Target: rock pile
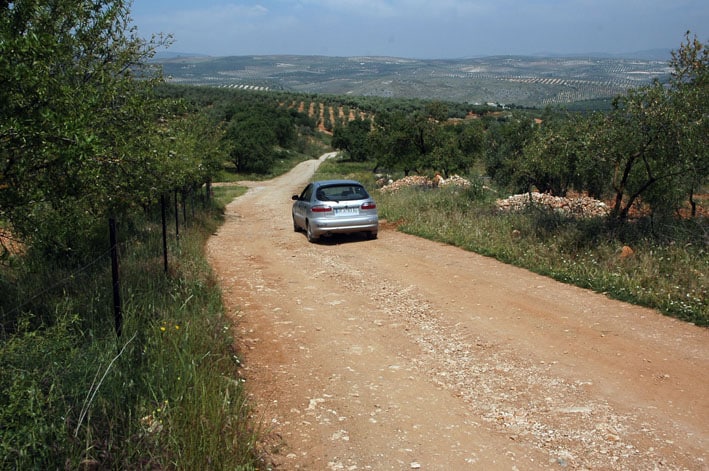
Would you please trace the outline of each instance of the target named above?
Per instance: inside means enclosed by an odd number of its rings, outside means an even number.
[[[452,185],[466,188],[471,186],[470,181],[464,178],[457,175],[453,175],[447,179],[442,179],[438,186],[447,186]]]
[[[605,216],[609,214],[610,208],[603,202],[587,196],[579,195],[568,197],[559,197],[537,192],[513,195],[503,199],[498,199],[496,203],[497,207],[500,211],[520,211],[530,206],[530,197],[532,204],[544,207],[561,213],[565,215],[582,218]],[[444,179],[438,174],[433,179],[418,175],[410,176],[394,181],[382,178],[377,182],[382,192],[394,192],[403,188],[414,187],[425,189],[429,189],[454,185],[465,188],[471,185],[470,181],[457,175]]]
[[[387,184],[381,188],[381,192],[394,192],[407,187],[432,188],[434,187],[434,182],[427,177],[423,176],[408,176],[401,179],[392,182]]]
[[[505,199],[500,199],[496,201],[497,206],[500,211],[520,211],[532,204],[543,206],[566,215],[583,218],[604,216],[608,215],[610,209],[604,202],[585,196],[563,197],[558,197],[547,194],[534,192],[522,194],[513,195]]]
[[[470,186],[470,182],[464,178],[457,175],[453,175],[447,179],[445,179],[438,175],[433,179],[423,176],[408,176],[395,181],[390,181],[379,189],[383,192],[393,192],[406,187],[415,187],[427,189],[432,188],[454,185],[462,187],[466,187]]]

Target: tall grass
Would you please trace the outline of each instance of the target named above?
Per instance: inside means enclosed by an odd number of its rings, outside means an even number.
[[[238,374],[239,360],[233,346],[232,324],[223,307],[218,286],[203,255],[204,242],[219,224],[219,211],[210,209],[198,212],[180,232],[180,241],[171,236],[168,274],[163,272],[160,225],[150,220],[137,220],[123,226],[121,250],[121,277],[124,314],[123,336],[116,338],[113,325],[109,260],[97,249],[98,262],[57,275],[56,268],[31,259],[31,254],[2,268],[3,286],[13,286],[11,296],[0,300],[2,323],[0,346],[0,469],[257,469],[258,460],[254,448],[258,433],[250,419],[243,386]]]

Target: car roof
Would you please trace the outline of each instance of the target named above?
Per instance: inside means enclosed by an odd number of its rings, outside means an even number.
[[[329,180],[322,180],[313,182],[313,185],[317,187],[323,186],[338,185],[362,185],[361,183],[355,180],[343,179],[331,179]]]

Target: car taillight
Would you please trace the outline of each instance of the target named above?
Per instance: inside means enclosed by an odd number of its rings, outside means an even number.
[[[324,212],[328,212],[332,211],[332,208],[328,206],[320,205],[316,206],[313,206],[311,209],[312,212],[319,213]]]
[[[364,210],[369,210],[376,209],[376,204],[373,202],[366,202],[361,205],[361,209]]]

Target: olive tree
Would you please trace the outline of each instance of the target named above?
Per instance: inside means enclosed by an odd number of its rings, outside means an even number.
[[[474,121],[470,123],[450,124],[439,125],[439,137],[435,141],[435,146],[430,153],[428,161],[430,166],[447,178],[454,173],[469,173],[475,162],[482,154],[484,138],[484,129],[481,121]]]
[[[533,119],[526,115],[514,114],[503,122],[490,122],[486,136],[484,157],[487,174],[500,185],[516,192],[528,191],[533,183],[527,168],[523,165],[525,148],[533,137],[538,128]]]
[[[336,149],[342,150],[346,151],[350,159],[357,162],[364,162],[371,159],[371,153],[369,137],[372,129],[372,122],[368,119],[355,119],[343,125],[337,125],[334,130],[331,145]]]
[[[70,246],[82,228],[91,227],[91,222],[122,210],[134,201],[136,189],[150,189],[161,165],[146,148],[149,132],[154,129],[158,111],[157,103],[152,97],[152,88],[160,78],[159,72],[150,68],[147,61],[158,47],[169,44],[169,38],[158,36],[148,42],[138,37],[129,17],[129,3],[122,0],[57,0],[50,2],[20,0],[0,3],[0,219],[12,225],[12,229],[19,237],[37,244],[44,242],[56,249]]]
[[[443,141],[443,133],[438,125],[427,112],[417,110],[410,113],[401,111],[385,112],[377,115],[372,136],[373,147],[376,151],[377,162],[378,166],[393,170],[401,170],[406,175],[419,171],[424,167],[430,167],[432,163],[432,153]]]
[[[604,128],[597,128],[596,147],[599,157],[605,160],[613,170],[612,183],[615,194],[612,216],[622,220],[626,219],[632,206],[640,201],[649,205],[653,212],[668,213],[675,211],[681,206],[681,200],[692,195],[706,181],[709,174],[708,156],[709,148],[709,128],[707,124],[707,111],[709,104],[709,90],[707,76],[707,67],[709,60],[705,45],[696,40],[690,40],[688,33],[687,40],[673,55],[673,77],[668,85],[655,81],[652,85],[631,91],[627,95],[616,98],[613,111],[608,115]]]
[[[673,106],[676,111],[675,119],[679,122],[680,157],[687,162],[687,174],[682,185],[691,205],[692,216],[696,215],[695,193],[705,185],[709,176],[709,79],[709,44],[703,44],[694,36],[687,32],[683,43],[677,51],[673,51],[670,63],[673,69],[671,81],[674,91],[672,98]]]
[[[553,112],[547,109],[531,137],[523,148],[522,155],[516,166],[518,173],[525,175],[527,180],[541,192],[563,197],[572,189],[600,197],[607,187],[606,181],[609,172],[600,166],[602,162],[594,158],[590,144],[589,131],[594,128],[595,117],[569,113]]]

